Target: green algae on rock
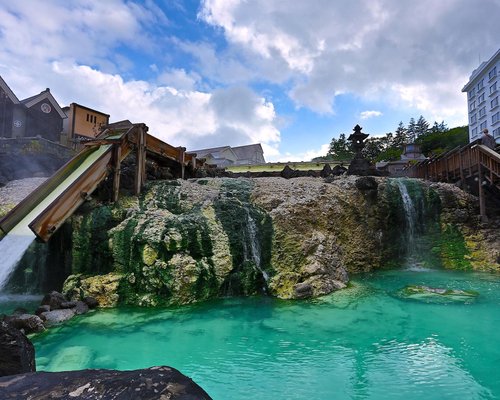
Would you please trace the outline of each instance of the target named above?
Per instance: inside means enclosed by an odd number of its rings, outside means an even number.
[[[411,179],[397,180],[382,178],[347,176],[327,181],[311,178],[208,179],[185,181],[149,182],[140,198],[126,198],[113,205],[98,205],[89,207],[73,218],[73,273],[78,274],[69,278],[64,288],[75,296],[96,295],[110,296],[110,301],[103,299],[104,305],[128,304],[145,306],[187,304],[229,295],[251,295],[263,292],[284,299],[318,297],[346,287],[350,275],[382,268],[401,266],[407,251],[409,222],[406,217],[400,185],[414,201],[414,220],[412,228],[418,238],[412,243],[423,256],[421,263],[461,269],[500,269],[495,253],[500,239],[490,239],[490,250],[478,241],[482,236],[475,217],[474,199],[451,185],[433,184]],[[86,253],[99,252],[99,265],[95,265]]]
[[[451,289],[443,288],[436,288],[420,285],[409,285],[399,290],[396,294],[397,297],[429,303],[469,303],[475,299],[479,294],[478,292],[470,290]]]

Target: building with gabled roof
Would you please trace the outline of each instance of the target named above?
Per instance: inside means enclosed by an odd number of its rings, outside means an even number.
[[[189,154],[196,154],[196,157],[205,159],[205,163],[209,165],[215,165],[220,168],[236,165],[249,165],[264,164],[265,160],[263,154],[262,146],[259,144],[254,144],[250,145],[232,147],[230,146],[225,146],[188,151]]]
[[[10,138],[23,137],[41,137],[55,142],[59,142],[63,126],[63,120],[67,117],[53,96],[48,88],[36,95],[32,96],[20,101],[4,80],[0,76],[0,137]]]

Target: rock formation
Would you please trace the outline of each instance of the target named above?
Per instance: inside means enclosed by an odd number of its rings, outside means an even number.
[[[161,399],[184,400],[210,400],[211,398],[206,392],[190,379],[175,369],[163,366],[131,371],[95,370],[89,370],[49,373],[50,372],[27,373],[0,378],[0,399],[27,399],[34,398],[39,399],[60,398],[69,399],[73,398],[82,399],[130,399],[153,400]]]
[[[35,353],[33,345],[25,335],[19,330],[5,321],[0,321],[0,377],[10,375],[31,372],[35,371]],[[7,396],[0,396],[0,398],[7,398]],[[0,384],[0,394],[2,389]]]
[[[323,295],[346,286],[351,274],[400,265],[405,254],[405,212],[400,191],[394,180],[385,178],[346,176],[327,180],[309,178],[209,179],[151,182],[141,198],[123,198],[115,205],[92,204],[72,219],[72,275],[66,281],[64,291],[74,301],[88,295],[96,298],[102,306],[114,306],[120,303],[149,306],[193,303],[220,296],[264,293],[284,299],[299,299]],[[491,243],[481,241],[485,232],[478,224],[474,198],[454,186],[409,180],[404,184],[417,205],[415,229],[425,236],[429,262],[449,268],[499,270],[500,237],[490,237]]]

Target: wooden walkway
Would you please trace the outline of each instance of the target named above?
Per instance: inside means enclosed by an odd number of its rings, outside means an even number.
[[[500,154],[476,142],[464,146],[456,148],[440,156],[419,162],[407,169],[408,176],[418,178],[434,181],[454,183],[459,183],[462,188],[470,191],[479,196],[480,214],[483,220],[487,220],[486,211],[485,189],[487,189],[500,200]]]
[[[52,235],[75,211],[90,195],[105,178],[111,175],[113,179],[112,201],[116,201],[119,195],[121,163],[131,152],[135,152],[135,170],[134,193],[139,195],[146,179],[146,158],[151,158],[173,164],[178,167],[180,178],[185,178],[185,167],[190,167],[193,171],[201,165],[194,155],[187,154],[184,147],[174,147],[146,133],[148,129],[145,124],[130,124],[121,127],[106,129],[94,140],[86,142],[83,149],[52,176],[0,220],[0,229],[5,235],[15,226],[44,199],[66,180],[71,178],[71,184],[32,221],[28,225],[41,241],[47,241]],[[72,174],[88,161],[90,156],[94,157],[99,156],[73,178]]]

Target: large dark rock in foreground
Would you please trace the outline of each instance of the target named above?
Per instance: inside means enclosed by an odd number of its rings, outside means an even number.
[[[0,321],[0,376],[4,376],[35,371],[35,354],[33,345],[25,335],[19,330],[4,321]],[[7,398],[0,395],[0,400]],[[2,389],[0,384],[0,394]]]
[[[195,400],[212,399],[208,394],[190,379],[173,368],[164,366],[145,369],[129,371],[99,370],[88,370],[52,373],[46,372],[30,373],[0,378],[0,399],[52,399],[56,398],[63,399],[69,398],[86,399],[134,399],[149,400],[158,399]]]

